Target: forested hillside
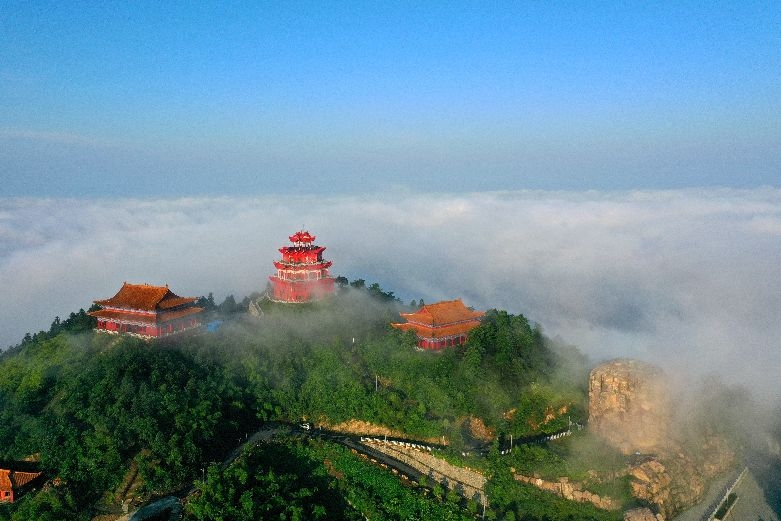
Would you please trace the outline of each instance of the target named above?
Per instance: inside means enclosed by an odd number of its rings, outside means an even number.
[[[576,350],[554,345],[524,317],[490,309],[466,345],[437,353],[416,351],[414,337],[387,326],[409,308],[376,286],[360,283],[343,286],[334,298],[315,304],[290,307],[265,302],[260,319],[244,314],[235,300],[217,306],[203,299],[213,317],[224,321],[220,329],[153,342],[92,332],[90,318],[82,310],[61,323],[58,318],[48,332],[26,337],[23,342],[0,356],[0,460],[38,459],[50,484],[13,505],[0,506],[0,519],[91,519],[96,503],[109,501],[131,466],[138,469],[143,497],[155,497],[181,490],[197,479],[200,492],[188,515],[210,520],[209,497],[217,504],[231,494],[242,502],[242,487],[258,496],[264,487],[296,486],[268,476],[267,454],[262,451],[243,455],[225,476],[209,462],[219,461],[266,420],[307,421],[331,425],[348,420],[362,420],[403,432],[408,438],[444,438],[455,456],[472,441],[467,420],[478,417],[495,440],[558,431],[570,421],[584,421],[584,362]],[[311,476],[320,476],[319,493],[299,495],[300,512],[358,511],[360,519],[381,494],[348,479],[350,465],[370,465],[353,461],[337,447],[293,442],[280,449],[307,465],[279,470],[277,478],[311,468]],[[446,498],[410,499],[421,494],[397,493],[397,511],[411,501],[433,501],[432,505],[406,505],[422,516],[437,504],[446,505]],[[506,485],[498,485],[504,510],[488,511],[490,517],[517,508]],[[234,491],[221,493],[213,487],[233,479],[237,483]],[[392,507],[377,504],[377,518],[391,518]],[[469,515],[469,505],[463,505],[447,515]],[[336,492],[328,480],[342,483]],[[584,518],[602,519],[596,512]]]

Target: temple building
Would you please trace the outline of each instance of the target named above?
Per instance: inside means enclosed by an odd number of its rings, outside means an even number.
[[[421,309],[413,313],[399,313],[407,321],[403,323],[391,323],[393,327],[405,331],[411,330],[416,333],[418,340],[417,346],[423,349],[436,350],[464,344],[468,337],[468,333],[480,324],[480,319],[485,313],[467,308],[460,299],[424,305]]]
[[[28,490],[37,486],[45,479],[42,473],[37,471],[33,472],[25,471],[20,471],[4,468],[0,468],[0,503],[5,502],[12,503]]]
[[[334,292],[334,278],[330,276],[328,269],[332,263],[323,259],[323,251],[327,248],[313,244],[316,238],[307,231],[302,230],[288,237],[293,246],[286,246],[279,249],[283,259],[273,262],[278,272],[269,277],[271,284],[271,300],[288,303],[300,303],[318,300]]]
[[[125,282],[117,294],[109,299],[93,301],[103,309],[88,313],[97,319],[96,330],[112,333],[125,333],[149,339],[167,336],[199,327],[203,309],[194,305],[198,298],[193,297],[180,297],[172,292],[167,286],[155,286],[147,284],[130,284]]]

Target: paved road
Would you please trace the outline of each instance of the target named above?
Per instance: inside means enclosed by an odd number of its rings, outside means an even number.
[[[400,473],[417,482],[423,473],[409,465],[361,442],[361,436],[340,433],[315,429],[305,429],[298,425],[281,422],[269,422],[237,446],[221,463],[223,468],[229,466],[243,451],[246,446],[253,445],[263,441],[271,440],[275,435],[295,433],[304,436],[324,438],[343,445],[355,450]],[[515,446],[540,442],[570,434],[572,431],[568,430],[548,436],[542,435],[516,441]],[[165,508],[168,504],[169,497],[146,506],[134,514],[133,521],[147,519],[136,514],[152,511],[159,507]],[[176,497],[183,499],[194,491],[194,486],[190,485],[178,493]],[[408,440],[399,438],[381,437],[389,442],[411,443],[420,444],[415,440]],[[444,449],[445,445],[429,444],[424,444],[432,449]],[[478,447],[478,453],[482,449],[487,453],[487,447]]]
[[[738,499],[734,504],[728,515],[723,521],[779,521],[779,517],[774,513],[765,500],[763,492],[752,473],[748,471],[738,483],[733,491],[737,494]],[[713,481],[703,501],[675,517],[672,521],[700,521],[712,513],[713,507],[717,508],[725,488],[734,477],[733,473],[720,477]]]
[[[738,497],[729,512],[723,521],[779,521],[779,517],[772,511],[765,499],[764,492],[750,471],[740,481],[733,491]]]

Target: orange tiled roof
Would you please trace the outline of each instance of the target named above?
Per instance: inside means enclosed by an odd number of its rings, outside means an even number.
[[[169,290],[167,286],[155,286],[147,284],[129,284],[126,281],[116,295],[108,299],[95,301],[99,306],[142,310],[145,311],[158,311],[196,302],[197,299],[193,297],[180,297]]]
[[[396,323],[390,324],[395,328],[406,331],[413,330],[419,338],[441,338],[455,336],[468,333],[480,324],[479,318],[483,316],[484,312],[469,310],[460,299],[425,305],[415,313],[399,313],[408,321],[404,323]]]
[[[7,469],[0,469],[0,490],[12,490],[17,489],[23,486],[37,478],[43,473],[39,472],[33,472],[15,471]]]
[[[460,299],[439,302],[437,303],[424,305],[421,309],[414,313],[400,313],[407,321],[435,327],[471,320],[476,320],[483,316],[485,312],[473,311],[466,307]]]

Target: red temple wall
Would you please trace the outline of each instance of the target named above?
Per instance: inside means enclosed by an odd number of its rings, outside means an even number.
[[[423,349],[434,350],[444,349],[444,348],[457,346],[465,344],[468,337],[467,335],[461,335],[460,337],[437,339],[419,339],[417,346]]]
[[[271,278],[274,300],[289,302],[304,302],[321,298],[329,294],[333,293],[334,285],[334,280],[330,278],[314,279],[304,282],[296,282],[275,278]]]
[[[158,326],[154,325],[140,325],[124,324],[112,321],[99,320],[95,329],[118,333],[129,333],[147,337],[155,338],[183,331],[197,327],[200,323],[197,317],[187,317],[185,318],[163,323]]]

